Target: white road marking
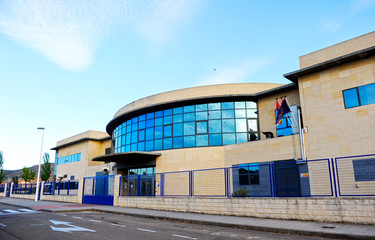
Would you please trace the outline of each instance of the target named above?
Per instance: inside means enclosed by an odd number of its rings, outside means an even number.
[[[99,223],[101,223],[101,221],[95,220],[90,219],[89,221]]]
[[[146,229],[138,228],[137,227],[138,230],[148,232],[157,232],[155,231]]]
[[[73,218],[78,219],[82,219],[82,217],[73,216]]]
[[[11,210],[12,209],[10,209],[3,210],[4,212],[13,213],[19,213],[19,211]]]
[[[0,223],[0,226],[5,227],[7,226],[5,225]]]
[[[24,212],[37,212],[35,210],[27,209],[17,209]]]
[[[118,224],[111,223],[113,224],[110,225],[115,226],[121,227],[125,228],[126,226]]]
[[[67,217],[66,216],[68,215],[63,214],[59,214],[59,215]]]
[[[77,231],[83,231],[96,232],[96,230],[94,230],[77,226],[72,225],[70,222],[66,222],[53,220],[48,220],[51,222],[56,225],[64,225],[69,227],[58,228],[53,226],[50,226],[52,230],[56,231],[65,232],[72,233],[70,232]]]
[[[38,213],[39,213],[38,211],[27,209],[17,209],[21,211],[18,211],[10,209],[3,209],[5,210],[1,210],[0,215],[6,215],[21,214]]]
[[[186,236],[174,234],[172,234],[172,236],[177,237],[188,239],[197,239],[197,238]]]

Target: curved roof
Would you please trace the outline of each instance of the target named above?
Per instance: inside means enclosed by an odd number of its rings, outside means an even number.
[[[229,100],[234,99],[254,97],[254,100],[262,93],[266,92],[272,89],[277,89],[283,86],[289,86],[289,85],[270,83],[237,83],[235,84],[224,84],[204,86],[195,87],[171,91],[153,95],[137,100],[126,105],[117,112],[107,126],[107,131],[110,135],[116,126],[124,119],[126,119],[152,111],[156,111],[164,108],[172,107],[176,107],[188,104],[197,104],[208,100],[221,99],[225,98]]]

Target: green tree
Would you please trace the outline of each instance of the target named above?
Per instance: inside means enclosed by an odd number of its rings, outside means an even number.
[[[19,179],[19,177],[18,176],[14,176],[13,178],[12,176],[12,182],[15,184],[13,185],[18,185]]]
[[[42,181],[46,181],[50,178],[51,172],[51,165],[49,161],[50,157],[48,153],[44,153],[43,158],[43,162],[44,162],[41,168],[41,177]]]
[[[37,173],[29,168],[25,167],[22,170],[23,173],[19,176],[26,182],[30,182],[30,181],[35,179],[36,174]]]
[[[0,151],[0,183],[2,183],[5,177],[5,174],[3,172],[3,165],[4,161],[3,157],[3,153],[4,152]]]

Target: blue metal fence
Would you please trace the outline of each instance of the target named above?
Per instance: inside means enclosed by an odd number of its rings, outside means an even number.
[[[72,181],[68,180],[68,181],[49,182],[45,182],[44,185],[43,194],[46,195],[77,195],[78,193],[79,181],[77,180]]]
[[[5,184],[0,184],[0,191],[2,194],[5,190]]]
[[[138,175],[122,176],[120,179],[120,196],[149,196],[172,197],[330,197],[334,196],[334,181],[330,159],[319,159],[315,160],[309,160],[304,163],[299,163],[295,161],[286,161],[259,163],[253,163],[241,164],[226,168],[203,169],[197,170],[169,172],[147,175]]]
[[[12,194],[35,194],[36,192],[36,183],[26,183],[24,184],[14,184],[13,187]]]
[[[334,159],[335,175],[335,182],[337,186],[338,191],[337,196],[375,196],[375,154],[369,154],[367,155],[360,155],[354,156],[338,157]]]

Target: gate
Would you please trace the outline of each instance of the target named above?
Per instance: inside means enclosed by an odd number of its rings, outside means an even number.
[[[8,183],[5,192],[6,190],[6,197],[10,197],[10,195],[11,183]]]
[[[113,175],[108,176],[85,177],[83,181],[83,195],[82,202],[88,204],[111,205],[113,205],[114,195],[114,182],[115,178],[114,174]]]

